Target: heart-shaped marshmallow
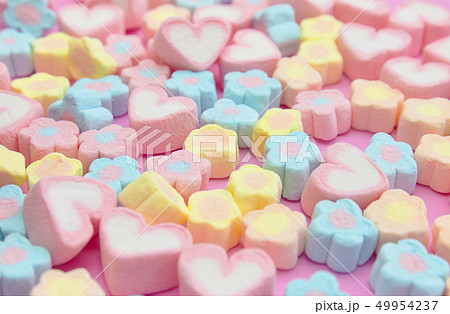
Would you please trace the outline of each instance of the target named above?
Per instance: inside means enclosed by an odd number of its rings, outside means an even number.
[[[84,36],[97,38],[105,43],[107,38],[110,34],[125,34],[124,17],[124,12],[120,7],[113,4],[103,3],[94,6],[88,9],[86,7],[76,4],[67,5],[58,10],[57,19],[59,30],[75,37],[82,37]]]
[[[410,57],[398,57],[390,60],[383,65],[380,75],[380,79],[386,82],[393,88],[400,90],[405,96],[405,98],[413,98],[428,99],[436,97],[450,98],[450,65],[439,62],[430,62],[423,65],[418,59]]]
[[[220,64],[220,69],[222,76],[234,71],[245,72],[254,69],[258,69],[264,71],[270,76],[272,75],[276,67],[277,63],[281,57],[281,53],[279,49],[272,40],[260,31],[252,29],[244,29],[235,33],[233,37],[233,43],[224,48],[219,60]]]
[[[32,121],[36,119],[44,116],[43,110],[40,103],[32,99],[16,93],[4,90],[0,90],[0,144],[11,150],[18,151],[18,135],[19,131],[29,126]]]
[[[446,37],[427,45],[424,49],[422,57],[423,57],[423,62],[425,63],[433,61],[446,63],[450,65],[450,35]]]
[[[338,47],[344,59],[344,73],[353,80],[360,78],[370,80],[374,80],[378,79],[383,64],[388,60],[392,58],[409,54],[411,42],[411,38],[409,34],[403,30],[386,28],[382,29],[377,32],[375,28],[360,24],[353,23],[343,26],[343,31],[341,35],[338,39]]]
[[[164,223],[151,226],[146,224],[144,217],[135,211],[122,207],[110,209],[103,217],[100,224],[100,243],[102,264],[105,270],[105,278],[110,292],[114,295],[126,295],[149,294],[169,289],[178,286],[177,264],[180,253],[192,244],[192,237],[190,233],[185,227],[171,223]]]
[[[274,263],[267,253],[258,248],[252,248],[242,249],[235,253],[229,258],[225,250],[218,245],[202,243],[194,245],[183,251],[179,258],[178,267],[179,289],[180,295],[231,295],[254,296],[274,295],[275,282],[276,276],[276,269]]]
[[[169,97],[164,89],[155,85],[144,86],[133,90],[129,102],[128,115],[130,126],[136,130],[138,134],[138,143],[140,150],[143,154],[158,154],[164,152],[172,151],[182,147],[185,140],[192,130],[197,129],[199,125],[196,103],[192,99],[185,97]]]
[[[336,0],[334,6],[334,16],[339,20],[345,23],[353,23],[353,22],[370,26],[378,29],[386,27],[389,21],[390,7],[386,0],[378,0],[374,1],[370,0]]]
[[[254,10],[250,7],[243,5],[238,5],[232,4],[230,5],[211,5],[203,6],[196,8],[193,14],[192,18],[194,23],[196,23],[200,20],[207,17],[214,17],[222,19],[230,23],[232,27],[233,32],[245,28],[252,28],[252,19],[254,14]]]
[[[379,198],[380,195],[389,188],[389,183],[387,177],[379,167],[365,154],[357,148],[347,143],[338,143],[328,147],[324,155],[325,163],[321,165],[312,172],[306,184],[301,197],[302,208],[307,215],[312,216],[315,206],[319,201],[326,200],[335,201],[346,198],[353,199],[363,210],[373,201]]]
[[[117,205],[117,197],[113,189],[106,184],[94,179],[74,176],[43,177],[26,195],[23,206],[23,215],[28,236],[32,244],[43,247],[48,250],[51,256],[53,265],[60,265],[74,258],[84,247],[97,232],[100,220],[104,212]]]
[[[155,51],[163,61],[175,70],[183,70],[200,71],[207,70],[216,61],[229,39],[231,32],[231,25],[227,22],[215,17],[209,17],[202,19],[197,23],[193,24],[184,18],[176,17],[165,20],[154,37],[154,43]]]

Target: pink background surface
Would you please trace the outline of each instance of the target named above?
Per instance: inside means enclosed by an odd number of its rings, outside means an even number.
[[[276,295],[283,295],[286,286],[289,281],[296,278],[308,278],[315,272],[319,270],[331,271],[336,275],[339,281],[342,290],[352,295],[371,295],[373,292],[369,285],[369,276],[371,268],[375,259],[375,255],[365,264],[359,267],[350,274],[342,274],[333,272],[326,265],[318,264],[309,260],[303,253],[299,259],[297,266],[293,270],[285,271],[280,270],[277,272]],[[80,254],[75,258],[66,264],[56,267],[65,271],[80,267],[86,267],[94,278],[99,275],[102,271],[100,256],[98,236],[95,236]],[[427,205],[428,213],[428,220],[431,227],[435,219],[440,216],[446,214],[450,214],[449,195],[438,193],[425,186],[417,185],[414,195],[421,197]],[[370,139],[373,134],[354,130],[350,130],[349,132],[336,138],[332,141],[316,141],[322,153],[331,145],[338,142],[347,142],[363,150],[367,147]],[[339,89],[348,97],[350,81],[347,77],[343,77],[343,79],[337,84],[327,86],[323,89]],[[224,189],[228,179],[218,180],[216,179],[209,182],[208,189]],[[294,202],[283,199],[281,202],[293,210],[302,211],[300,201]],[[53,7],[57,9],[68,3],[76,3],[76,0],[53,0]],[[128,126],[128,120],[126,115],[116,119],[114,122],[123,126]],[[157,294],[160,295],[178,295],[178,289],[176,288]],[[393,9],[403,2],[403,0],[387,0]],[[103,275],[102,274],[96,279],[105,289],[109,294]],[[438,3],[450,8],[450,2],[447,0],[435,0],[430,2]],[[241,160],[249,156],[250,152],[246,149],[241,149],[240,156]],[[249,162],[242,162],[240,166],[246,163],[252,163],[262,166],[253,156]],[[210,69],[217,75],[217,64]],[[231,254],[242,247],[238,246],[229,251]],[[140,31],[134,31],[133,33],[140,35]],[[141,157],[140,164],[142,172],[142,159]],[[392,134],[395,138],[395,129]],[[219,89],[219,97],[222,93]],[[431,242],[429,249],[431,253]],[[55,27],[52,31],[57,31]],[[310,221],[308,218],[308,225]]]

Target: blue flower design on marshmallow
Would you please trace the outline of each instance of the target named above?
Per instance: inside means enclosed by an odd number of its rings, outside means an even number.
[[[23,204],[24,196],[21,189],[15,185],[7,185],[0,188],[0,240],[2,240],[8,235],[12,233],[18,233],[24,236],[26,236],[25,224],[24,223],[22,208]]]
[[[112,123],[113,121],[113,115],[109,110],[103,107],[98,93],[89,89],[72,89],[70,88],[62,99],[55,102],[48,107],[48,117],[54,119],[55,121],[66,120],[75,122],[79,128],[81,133],[93,129],[100,129]]]
[[[75,82],[71,89],[79,90],[80,89],[87,89],[96,91],[100,97],[101,101],[103,107],[107,109],[112,113],[114,117],[117,117],[127,113],[128,109],[129,91],[129,87],[121,82],[123,81],[119,77],[114,75],[112,75],[97,79],[83,78]]]
[[[320,201],[315,207],[306,241],[305,254],[312,260],[318,263],[327,264],[328,267],[337,272],[350,272],[366,262],[372,255],[376,248],[378,237],[378,230],[375,224],[371,221],[363,216],[361,208],[352,200],[348,199],[343,199],[333,202],[328,200]]]
[[[273,78],[268,77],[266,73],[260,70],[251,70],[244,73],[242,72],[231,72],[225,75],[224,82],[224,90],[223,97],[228,98],[239,104],[244,104],[254,109],[261,115],[269,109],[279,107],[282,87],[280,82]]]
[[[253,109],[245,105],[236,105],[235,102],[230,99],[222,98],[215,103],[214,107],[203,112],[201,116],[201,125],[203,126],[207,124],[216,124],[224,128],[232,130],[237,133],[238,139],[239,147],[247,148],[251,147],[251,141],[253,133],[253,129],[258,119],[258,113]]]
[[[413,194],[416,185],[418,172],[417,168],[417,164],[413,156],[413,150],[409,144],[395,141],[390,135],[381,132],[373,135],[370,141],[369,146],[365,149],[365,153],[377,164],[386,175],[389,181],[390,189],[402,189],[408,193]]]
[[[138,164],[136,160],[127,156],[121,156],[113,159],[103,158],[98,159],[92,162],[89,168],[89,172],[84,176],[87,177],[94,178],[107,184],[113,188],[117,195],[130,183],[140,176],[140,173],[138,169]]]
[[[395,243],[387,243],[383,245],[372,268],[370,276],[370,284],[377,295],[427,296],[440,296],[444,293],[446,280],[449,275],[449,265],[444,259],[432,254],[428,254],[427,250],[419,241],[412,239],[406,239]]]
[[[43,31],[52,28],[55,23],[55,16],[54,12],[46,7],[46,0],[7,0],[7,9],[3,12],[4,22],[7,26],[29,33],[36,37],[40,37],[42,35]]]
[[[33,36],[27,33],[22,33],[10,28],[0,31],[0,61],[4,63],[7,67],[11,77],[24,76],[28,76],[34,72],[34,65],[31,44],[34,40]]]
[[[204,111],[213,107],[217,99],[216,87],[214,77],[212,72],[208,71],[195,72],[184,70],[173,72],[170,79],[165,82],[165,88],[170,92],[169,96],[184,96],[193,99],[197,105],[199,118]]]
[[[0,295],[17,295],[28,296],[34,285],[37,284],[42,273],[43,273],[51,268],[51,260],[49,252],[41,247],[31,245],[29,241],[24,236],[14,233],[7,236],[4,241],[0,243]]]
[[[263,168],[273,171],[279,175],[283,184],[283,197],[289,200],[299,200],[303,191],[306,182],[312,171],[320,165],[322,158],[319,148],[315,144],[310,142],[307,133],[296,131],[285,135],[278,135],[270,136],[266,141],[264,148],[264,152]]]
[[[339,289],[339,284],[336,278],[332,273],[324,271],[318,271],[311,276],[308,280],[300,279],[295,279],[289,282],[286,288],[285,293],[286,296],[348,296],[348,294],[340,290]]]
[[[192,12],[197,8],[203,6],[218,4],[220,3],[220,0],[175,0],[176,6],[181,7],[187,8],[188,9]]]

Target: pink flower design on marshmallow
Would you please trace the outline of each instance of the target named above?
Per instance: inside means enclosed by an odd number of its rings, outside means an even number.
[[[106,42],[105,49],[107,53],[113,57],[117,64],[117,68],[116,73],[120,73],[123,69],[138,64],[137,60],[141,60],[146,58],[147,54],[146,50],[142,44],[141,40],[138,36],[134,35],[126,35],[114,34],[107,37]]]
[[[166,65],[156,63],[152,60],[147,59],[140,62],[140,64],[135,66],[126,68],[122,70],[120,76],[123,82],[129,86],[130,90],[140,87],[151,85],[157,85],[164,86],[165,82],[167,81],[171,74],[170,68]]]

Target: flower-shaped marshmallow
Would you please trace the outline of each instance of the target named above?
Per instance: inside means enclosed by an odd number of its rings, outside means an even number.
[[[11,184],[21,186],[25,180],[25,158],[21,153],[10,150],[4,146],[0,145],[0,186]]]
[[[353,200],[347,199],[343,199],[333,202],[328,200],[320,201],[315,207],[307,237],[305,253],[312,260],[318,263],[327,264],[328,267],[337,272],[351,272],[359,266],[367,262],[374,252],[376,248],[378,236],[378,230],[376,225],[371,221],[363,216],[361,209]]]
[[[113,124],[98,130],[90,130],[79,135],[79,146],[78,159],[82,162],[84,173],[87,173],[90,166],[93,161],[100,158],[106,158],[113,159],[122,156],[128,156],[136,160],[138,155],[137,144],[137,138],[136,131],[133,129]]]
[[[44,0],[7,0],[7,8],[3,13],[4,23],[8,26],[31,34],[36,37],[40,37],[45,30],[48,30],[53,27],[56,18],[54,12],[47,8],[47,2]]]
[[[448,278],[446,282],[446,286],[444,294],[444,296],[450,296],[450,278]]]
[[[362,79],[357,79],[352,82],[349,97],[352,108],[352,128],[359,130],[367,130],[374,133],[379,132],[383,132],[390,133],[397,124],[404,100],[404,95],[398,90],[392,88],[387,84],[381,81],[370,81]]]
[[[183,7],[188,9],[192,12],[197,8],[203,6],[218,4],[220,3],[220,0],[175,0],[175,4],[180,7]]]
[[[114,34],[116,35],[111,35],[106,39],[106,43],[105,48],[106,52],[113,57],[117,64],[116,73],[120,73],[124,68],[130,67],[137,64],[139,59],[141,60],[147,57],[147,52],[143,45],[141,40],[138,36],[134,35],[128,35]]]
[[[239,104],[244,104],[254,109],[261,115],[265,113],[268,109],[279,107],[282,88],[280,82],[273,78],[268,77],[266,73],[260,70],[252,70],[245,72],[231,72],[226,74],[224,78],[224,88],[223,97],[228,98]]]
[[[206,189],[211,173],[211,165],[210,161],[204,158],[196,157],[192,152],[185,150],[180,150],[172,153],[168,156],[156,156],[148,158],[146,164],[146,171],[155,172],[159,173],[163,178],[181,194],[185,200],[187,202],[193,193]]]
[[[450,215],[444,215],[435,219],[432,230],[433,244],[433,249],[436,254],[444,259],[450,263]]]
[[[103,158],[94,160],[89,167],[89,172],[84,176],[87,177],[94,178],[107,184],[113,188],[117,195],[130,183],[140,176],[140,173],[138,169],[138,164],[136,160],[128,156],[121,156],[113,159]]]
[[[390,135],[381,132],[372,136],[369,146],[365,149],[365,153],[377,164],[386,175],[389,181],[390,189],[403,189],[411,195],[414,191],[417,180],[417,164],[413,157],[413,152],[409,144],[401,142],[396,142]]]
[[[41,274],[51,268],[51,257],[47,250],[41,247],[31,245],[29,241],[24,236],[14,233],[7,236],[0,244],[0,281],[2,284],[0,295],[9,296],[28,296],[33,287],[38,281]]]
[[[272,204],[278,203],[281,197],[282,185],[280,177],[272,171],[263,169],[253,164],[247,164],[232,173],[226,186],[226,189],[232,193],[236,203],[239,207],[243,215],[255,210],[263,209],[265,207]]]
[[[325,140],[331,140],[337,137],[337,135],[347,132],[351,126],[351,115],[352,115],[350,102],[347,100],[341,91],[332,89],[333,90],[310,91],[302,92],[297,95],[295,99],[296,105],[292,108],[301,112],[304,131],[318,139]]]
[[[259,116],[258,112],[246,105],[238,105],[231,99],[224,98],[219,100],[215,103],[214,108],[211,108],[203,112],[201,116],[201,125],[212,124],[216,124],[222,127],[235,131],[238,136],[238,143],[240,148],[250,148],[254,125],[256,124]]]
[[[34,39],[34,38],[31,34],[18,32],[14,29],[5,29],[0,31],[0,61],[4,63],[7,67],[11,77],[23,76],[27,76],[33,73],[34,71],[33,55],[31,45]]]
[[[418,171],[417,183],[428,186],[434,190],[441,193],[450,193],[450,136],[442,136],[434,134],[427,134],[422,137],[414,154],[414,158],[417,163]]]
[[[170,76],[170,68],[166,65],[156,63],[152,60],[147,59],[142,61],[138,65],[126,68],[121,71],[120,76],[123,82],[129,86],[130,90],[134,90],[135,88],[150,85],[156,85],[163,86]]]
[[[151,10],[145,13],[143,17],[143,21],[142,30],[143,30],[145,39],[148,40],[154,37],[154,36],[163,22],[167,19],[173,17],[183,17],[190,20],[190,11],[186,8],[180,7],[170,4],[162,4]]]
[[[47,115],[47,109],[50,105],[58,100],[62,99],[67,90],[70,86],[70,81],[66,78],[61,76],[57,77],[46,73],[36,73],[30,77],[13,80],[11,86],[11,90],[33,99],[41,103],[45,115]]]
[[[47,36],[36,39],[32,44],[35,67],[36,72],[43,72],[51,74],[55,76],[63,76],[71,80],[72,77],[68,69],[69,57],[69,48],[68,43],[71,36],[61,32],[53,33]]]
[[[24,197],[22,191],[18,186],[14,185],[7,185],[0,188],[0,240],[2,240],[7,236],[12,233],[18,233],[26,237],[26,233],[22,209]]]
[[[418,240],[424,245],[428,245],[430,229],[427,219],[427,210],[425,204],[422,199],[416,196],[412,196],[400,189],[386,190],[380,198],[369,205],[364,212],[364,216],[371,220],[376,224],[379,231],[379,235],[377,248],[377,252],[386,242],[397,242],[403,239],[410,238]]]
[[[75,123],[68,121],[56,121],[50,118],[39,118],[31,122],[31,123],[28,127],[21,130],[18,136],[19,148],[19,152],[23,154],[27,165],[42,158],[51,153],[56,152],[61,153],[70,158],[77,158],[78,154],[78,143],[79,129]]]
[[[286,288],[285,293],[286,296],[348,296],[348,294],[344,292],[339,289],[339,284],[336,278],[332,273],[324,271],[318,271],[311,276],[308,280],[302,279],[295,279],[289,282]]]
[[[445,288],[445,282],[449,274],[449,266],[447,262],[441,258],[432,254],[428,254],[427,250],[419,241],[412,239],[406,239],[395,243],[387,243],[382,247],[372,268],[370,275],[370,286],[374,289],[377,296],[389,295],[406,296],[439,296],[443,295]]]
[[[88,271],[84,268],[78,268],[67,272],[64,272],[58,269],[50,269],[42,274],[37,285],[33,288],[30,294],[32,296],[104,296],[105,293],[101,286],[93,279]]]
[[[281,104],[285,104],[286,106],[291,107],[296,103],[295,99],[298,93],[310,90],[315,90],[319,91],[322,87],[322,78],[319,72],[309,65],[307,60],[300,56],[295,56],[293,57],[280,59],[277,64],[276,69],[273,74],[273,78],[277,79],[281,83],[282,89]]]
[[[301,41],[314,40],[328,40],[328,42],[336,40],[342,27],[343,23],[337,20],[334,16],[330,15],[320,15],[320,16],[308,18],[302,20],[300,25],[301,31]]]
[[[129,87],[121,82],[123,81],[117,76],[111,75],[98,79],[83,78],[75,82],[71,88],[71,90],[83,90],[88,89],[97,92],[101,100],[102,106],[110,111],[115,118],[128,112]]]
[[[165,87],[172,96],[182,96],[191,98],[196,102],[198,110],[199,118],[204,111],[213,107],[217,99],[216,87],[214,77],[212,72],[208,71],[195,72],[184,70],[182,71],[177,71],[173,73],[170,79],[165,82]]]
[[[296,131],[285,135],[274,135],[269,137],[266,142],[264,148],[265,153],[263,163],[263,168],[277,173],[280,177],[283,184],[283,197],[289,200],[299,200],[307,180],[313,170],[319,166],[322,158],[319,148],[315,144],[310,142],[307,133]]]

